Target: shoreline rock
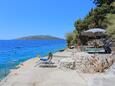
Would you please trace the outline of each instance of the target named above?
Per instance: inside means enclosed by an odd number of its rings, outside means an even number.
[[[112,55],[111,54],[109,55],[110,54],[106,55],[93,55],[83,52],[78,52],[80,53],[76,53],[73,58],[75,61],[75,67],[77,68],[74,68],[84,73],[94,73],[98,72],[102,73],[103,72],[107,69],[114,63],[114,59]]]

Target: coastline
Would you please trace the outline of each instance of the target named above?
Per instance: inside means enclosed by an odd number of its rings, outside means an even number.
[[[61,40],[42,40],[44,41],[40,40],[34,41],[35,40],[30,41],[26,41],[20,40],[21,41],[14,40],[16,41],[12,40],[4,40],[6,41],[1,41],[0,44],[3,44],[0,51],[0,58],[1,56],[0,63],[0,80],[1,80],[5,77],[10,73],[10,70],[13,70],[18,68],[20,64],[29,59],[34,58],[39,54],[41,56],[45,56],[50,52],[54,53],[61,49],[65,48],[66,46],[66,42]],[[11,45],[14,44],[13,46]],[[6,46],[7,45],[9,46]]]
[[[53,54],[54,56],[55,57],[51,60],[57,65],[57,67],[53,68],[48,67],[50,68],[38,67],[40,66],[35,67],[37,61],[38,63],[39,59],[39,58],[36,57],[28,60],[19,65],[18,64],[19,68],[17,69],[11,70],[11,71],[7,77],[3,79],[0,83],[0,86],[47,86],[45,85],[50,86],[77,86],[75,85],[80,86],[89,86],[90,82],[92,82],[92,80],[91,80],[94,76],[103,78],[107,74],[103,73],[90,74],[84,73],[77,73],[76,70],[63,70],[58,67],[59,66],[58,64],[59,60],[63,58],[67,58],[71,56],[72,53],[70,49],[70,51],[67,51],[67,49],[61,52],[59,51]],[[112,76],[111,74],[110,76]],[[69,78],[66,78],[67,77]]]
[[[13,74],[16,75],[18,74],[14,73],[19,70],[26,69],[29,65],[33,66],[31,65],[34,64],[40,60],[38,57],[34,57],[32,58],[31,58],[25,61],[20,63],[21,64],[15,65],[17,66],[13,69],[10,69],[10,71],[8,75],[2,79],[1,78],[0,83],[2,81],[6,81],[9,76]],[[52,54],[56,54],[65,50],[67,48],[62,48],[64,49],[61,49],[57,51],[56,51]],[[43,57],[48,57],[48,55],[47,55]]]
[[[13,74],[16,75],[18,74],[16,72],[20,70],[22,71],[24,69],[28,68],[28,66],[32,64],[34,62],[38,60],[39,62],[39,58],[35,57],[36,58],[32,58],[25,61],[16,66],[16,69],[10,69],[10,73],[5,77],[1,80],[1,82],[4,81],[6,81],[8,77],[9,77]]]
[[[26,67],[26,65],[28,65],[32,62],[34,62],[35,58],[37,60],[38,59],[39,61],[39,58],[35,57],[33,58],[31,58],[22,62],[15,66],[15,68],[11,69],[10,70],[10,71],[4,78],[0,80],[1,83],[2,80],[6,80],[9,75],[13,73],[13,72],[22,68],[22,67]]]
[[[38,71],[37,72],[40,77],[39,73],[44,76],[38,78],[42,83],[42,79],[39,79],[43,77],[49,78],[47,77],[47,73],[50,73],[54,71],[54,72],[57,71],[58,73],[58,71],[62,73],[61,76],[66,72],[64,71],[60,71],[62,70],[58,69],[58,67],[51,69],[53,68],[44,68],[46,69],[42,68],[34,67],[39,60],[39,58],[35,57],[36,58],[32,58],[24,62],[23,63],[18,65],[18,67],[20,68],[11,70],[11,72],[7,75],[9,76],[5,77],[2,81],[1,79],[0,86],[13,86],[9,84],[13,84],[12,80],[13,82],[13,80],[17,82],[17,80],[22,81],[20,82],[24,82],[21,80],[24,79],[26,77],[26,73],[29,71],[37,73],[34,71]],[[63,58],[64,58],[64,55],[66,58],[65,54],[68,54],[68,58],[71,54],[72,53],[68,53],[63,51],[58,50],[60,51],[54,53],[53,55],[54,55],[53,61],[55,61],[55,64],[58,64],[58,59]],[[22,76],[18,79],[16,78],[19,76]],[[27,85],[23,85],[21,86],[25,86]],[[24,75],[21,74],[25,73],[24,74]],[[32,74],[31,72],[30,76]],[[56,74],[58,75],[57,72]],[[17,86],[19,85],[14,85]],[[69,72],[68,74],[70,74]],[[28,84],[27,86],[29,86]],[[32,86],[31,84],[30,86]],[[35,79],[35,76],[34,77]]]

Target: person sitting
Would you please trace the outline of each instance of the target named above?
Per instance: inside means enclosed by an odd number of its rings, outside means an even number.
[[[111,48],[112,42],[111,40],[106,40],[103,47],[104,47],[106,53],[111,53],[112,52]]]
[[[49,59],[50,63],[53,57],[53,54],[50,52],[48,56],[48,61]]]
[[[37,56],[40,58],[40,59],[35,66],[36,66],[42,63],[47,64],[52,64],[51,59],[52,61],[53,55],[51,52],[48,54],[48,58],[44,57]]]

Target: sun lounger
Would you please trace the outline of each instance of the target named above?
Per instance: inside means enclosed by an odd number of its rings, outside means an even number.
[[[40,59],[35,66],[35,67],[39,65],[40,67],[44,66],[45,67],[49,67],[54,66],[54,62],[53,64],[52,59],[53,55],[50,53],[49,52],[48,58],[44,57],[39,57]]]
[[[57,67],[54,62],[50,61],[45,61],[44,63],[44,61],[40,63],[39,66],[40,67]]]
[[[105,50],[102,48],[87,48],[86,47],[85,52],[90,53],[105,53]]]

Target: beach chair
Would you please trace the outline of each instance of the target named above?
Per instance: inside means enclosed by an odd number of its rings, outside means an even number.
[[[47,58],[45,57],[39,57],[40,59],[35,66],[35,67],[39,65],[40,67],[45,66],[43,67],[47,67],[51,66],[49,67],[53,66],[54,63],[52,61],[53,56],[52,53],[49,53],[48,57]]]

